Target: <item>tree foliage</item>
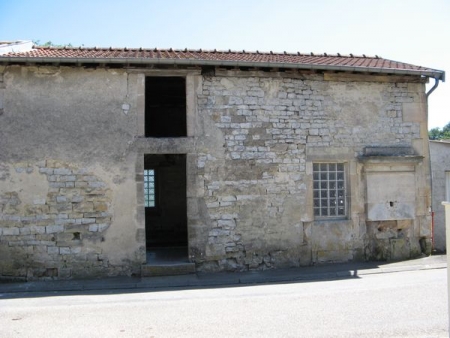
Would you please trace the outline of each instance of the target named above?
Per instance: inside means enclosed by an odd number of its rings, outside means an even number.
[[[441,129],[437,127],[438,128],[433,128],[430,130],[429,131],[429,139],[432,140],[450,139],[450,122],[449,122]]]
[[[51,41],[48,41],[44,43],[41,43],[40,40],[33,40],[33,44],[37,46],[44,47],[72,47],[72,45],[71,43],[67,44],[59,45],[61,44],[55,44]]]

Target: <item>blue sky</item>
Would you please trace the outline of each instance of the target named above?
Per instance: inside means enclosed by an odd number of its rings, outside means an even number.
[[[56,44],[65,44],[106,47],[129,47],[190,48],[302,52],[380,55],[385,58],[450,71],[450,0],[251,0],[127,0],[0,0],[0,40],[38,40],[42,43],[50,41]],[[450,86],[446,83],[441,83],[429,100],[429,127],[441,127],[450,121]]]

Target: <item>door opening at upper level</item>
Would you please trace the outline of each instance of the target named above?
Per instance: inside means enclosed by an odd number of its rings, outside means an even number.
[[[187,137],[186,110],[186,79],[183,77],[171,77],[161,76],[159,77],[149,76],[145,78],[145,137]]]

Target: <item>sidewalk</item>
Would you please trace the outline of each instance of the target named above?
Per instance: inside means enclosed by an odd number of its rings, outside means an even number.
[[[357,278],[364,275],[410,271],[447,268],[447,255],[435,255],[406,261],[389,263],[379,262],[366,262],[335,264],[328,264],[297,268],[229,273],[201,273],[186,275],[141,278],[135,277],[118,277],[101,279],[81,280],[40,281],[7,283],[0,283],[0,295],[14,293],[73,291],[94,291],[117,290],[146,289],[161,289],[207,287],[243,285],[250,284],[286,282],[322,280],[330,280],[344,278]]]

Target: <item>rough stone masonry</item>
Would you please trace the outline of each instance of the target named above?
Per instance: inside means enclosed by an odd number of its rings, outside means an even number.
[[[212,221],[204,256],[214,259],[203,264],[208,269],[263,269],[278,266],[298,266],[323,261],[343,261],[365,257],[387,258],[400,257],[399,250],[391,251],[392,243],[399,241],[405,257],[419,253],[418,243],[410,242],[409,237],[414,237],[414,226],[409,227],[405,236],[394,221],[395,231],[383,237],[376,234],[379,247],[369,249],[371,240],[364,223],[364,208],[361,165],[354,163],[356,158],[363,155],[366,145],[412,146],[414,140],[421,140],[421,121],[411,121],[405,114],[403,104],[419,101],[418,91],[421,84],[393,83],[337,83],[321,81],[319,77],[303,79],[260,77],[241,77],[225,76],[205,78],[199,104],[202,114],[209,117],[221,138],[220,146],[215,152],[209,149],[198,158],[199,175],[205,186],[205,201]],[[307,198],[311,178],[307,168],[309,153],[313,159],[347,161],[356,169],[350,200],[352,216],[348,220],[315,222],[310,209],[312,201]],[[428,216],[424,214],[422,220],[428,222]]]
[[[2,145],[0,157],[0,277],[5,278],[72,278],[139,274],[141,265],[145,263],[145,219],[143,203],[143,161],[145,154],[187,154],[187,226],[189,259],[199,271],[229,271],[301,266],[326,262],[372,259],[406,259],[429,251],[430,221],[428,210],[430,195],[424,83],[412,77],[328,74],[324,73],[245,70],[216,68],[214,72],[202,74],[197,69],[119,69],[54,66],[15,66],[2,68],[0,131]],[[186,137],[152,139],[144,137],[141,126],[145,115],[143,89],[145,76],[170,76],[186,76],[188,131]],[[318,217],[314,210],[314,164],[342,163],[345,176],[345,215],[341,217]]]

